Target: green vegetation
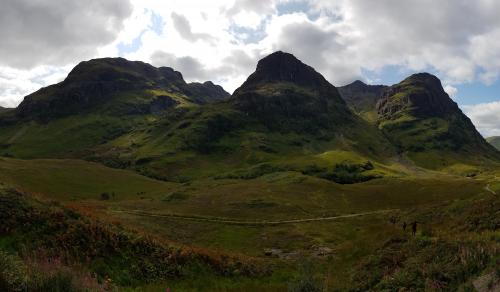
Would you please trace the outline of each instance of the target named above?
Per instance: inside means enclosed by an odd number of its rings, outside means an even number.
[[[149,237],[128,232],[118,226],[91,220],[70,209],[39,201],[10,189],[2,189],[0,195],[1,204],[0,247],[20,253],[26,264],[19,259],[2,251],[0,255],[4,260],[0,269],[0,284],[9,288],[22,290],[29,285],[36,282],[36,287],[30,286],[29,289],[43,289],[81,290],[81,286],[73,287],[75,281],[72,263],[79,263],[81,269],[95,275],[95,279],[88,279],[103,286],[134,286],[153,281],[181,278],[197,270],[227,276],[235,275],[242,276],[265,274],[266,270],[260,270],[248,259],[214,254],[171,246]],[[25,265],[32,265],[42,274],[28,274]]]
[[[18,109],[0,111],[0,290],[123,291],[248,291],[311,291],[422,290],[469,291],[478,277],[492,275],[499,263],[499,154],[481,138],[471,123],[445,94],[438,79],[427,74],[418,74],[392,87],[378,100],[384,86],[373,88],[367,96],[358,97],[354,88],[346,105],[336,89],[318,73],[289,54],[278,52],[262,60],[253,75],[231,96],[210,82],[187,84],[175,70],[119,59],[101,59],[82,63],[73,70],[65,81],[29,95]],[[413,236],[410,223],[419,222]]]
[[[496,136],[492,136],[494,137],[488,137],[486,140],[497,149],[499,149],[500,151],[500,137]]]

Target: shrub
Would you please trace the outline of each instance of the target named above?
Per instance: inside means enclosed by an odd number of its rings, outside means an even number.
[[[17,257],[0,250],[0,291],[25,291],[26,287],[27,273],[26,268],[23,262]]]
[[[103,200],[109,200],[110,198],[110,194],[106,192],[104,192],[100,194],[100,199]]]
[[[311,260],[305,260],[299,267],[299,274],[295,280],[289,284],[288,290],[294,292],[313,292],[322,291],[322,285],[319,279],[315,275],[314,265]]]

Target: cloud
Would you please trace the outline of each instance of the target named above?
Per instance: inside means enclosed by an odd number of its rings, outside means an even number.
[[[192,32],[190,24],[188,20],[185,16],[178,14],[174,12],[171,15],[173,22],[173,24],[178,33],[184,38],[189,41],[194,42],[200,39],[203,40],[212,42],[216,39],[210,35],[206,33],[196,33]]]
[[[455,87],[450,85],[445,85],[444,88],[445,92],[452,98],[453,98],[457,95],[458,91],[459,90]]]
[[[59,66],[98,56],[119,56],[172,67],[182,72],[187,81],[211,80],[224,86],[225,90],[232,91],[240,85],[254,69],[258,59],[275,50],[289,51],[321,73],[335,85],[342,85],[357,79],[372,79],[384,81],[384,68],[394,68],[399,72],[430,71],[438,75],[448,87],[447,91],[453,96],[456,85],[476,82],[495,83],[500,76],[500,21],[496,14],[500,9],[500,1],[412,0],[403,1],[385,0],[264,0],[260,1],[246,0],[176,0],[168,1],[146,0],[65,1],[59,0],[7,0],[0,11],[0,57],[0,66],[13,69],[26,68],[18,78],[30,78],[30,70],[42,66]],[[9,81],[9,96],[25,91]]]
[[[261,43],[262,46],[269,48],[268,52],[279,50],[283,50],[292,53],[304,62],[312,66],[329,80],[335,84],[343,84],[361,77],[361,66],[356,61],[355,55],[350,51],[349,44],[345,42],[345,37],[340,34],[335,22],[332,23],[329,18],[320,18],[314,21],[310,20],[306,14],[302,13],[295,13],[286,15],[273,17],[267,28],[267,36]]]
[[[220,82],[225,85],[229,85],[229,88],[234,88],[238,86],[244,81],[243,76],[247,76],[250,72],[241,72],[247,68],[251,68],[255,66],[257,58],[253,58],[245,53],[244,51],[237,50],[230,52],[230,53],[219,66],[211,67],[207,67],[199,60],[190,56],[177,57],[173,54],[162,51],[156,51],[151,56],[151,62],[156,66],[168,66],[182,73],[184,77],[187,81],[201,81],[214,80],[214,76]]]
[[[0,67],[0,106],[7,107],[15,107],[21,102],[23,97],[41,88],[42,87],[57,83],[63,80],[71,69],[71,66],[58,67],[50,66],[39,66],[29,70],[22,70],[6,67]]]
[[[473,105],[468,105],[462,107],[464,111],[474,123],[483,136],[487,137],[492,136],[500,136],[500,121],[499,117],[500,109],[500,101],[495,101],[497,102],[484,103]]]
[[[90,0],[86,1],[72,0],[8,0],[3,2],[0,11],[0,37],[2,44],[0,48],[0,65],[16,68],[30,69],[40,65],[64,65],[95,56],[99,47],[112,42],[122,28],[123,20],[132,13],[129,1],[113,0]]]

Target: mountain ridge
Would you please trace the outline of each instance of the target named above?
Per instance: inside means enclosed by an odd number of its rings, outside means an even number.
[[[181,73],[168,67],[161,67],[157,68],[149,64],[138,61],[131,61],[121,58],[102,58],[81,62],[75,67],[62,82],[41,89],[25,97],[16,110],[16,116],[23,118],[36,116],[42,120],[46,120],[56,117],[79,113],[109,102],[112,97],[125,94],[140,96],[144,99],[144,104],[139,104],[138,112],[147,112],[149,107],[156,108],[158,104],[172,104],[172,98],[166,98],[169,94],[158,95],[156,99],[169,99],[165,101],[157,101],[148,91],[167,91],[173,94],[186,96],[189,101],[199,104],[221,100],[230,96],[222,88],[210,82],[200,83],[185,83]],[[133,112],[134,103],[129,110]]]
[[[472,124],[444,92],[438,78],[429,74],[417,74],[391,87],[368,85],[358,81],[338,89],[327,81],[322,75],[291,54],[278,51],[260,60],[255,70],[241,86],[230,96],[220,87],[211,82],[199,83],[185,83],[180,72],[167,67],[156,68],[141,62],[133,62],[118,58],[107,58],[84,62],[71,71],[65,81],[42,90],[57,90],[62,86],[62,93],[34,96],[42,105],[27,99],[15,111],[24,113],[23,119],[17,120],[0,130],[0,143],[3,153],[21,158],[52,157],[81,158],[100,162],[113,167],[131,168],[152,177],[164,179],[178,179],[183,176],[194,178],[191,166],[205,163],[208,158],[214,167],[199,171],[208,176],[219,176],[221,168],[230,173],[236,169],[247,169],[263,163],[277,163],[265,171],[281,171],[285,169],[307,172],[302,161],[309,159],[315,162],[321,153],[340,151],[356,158],[351,160],[365,163],[369,159],[382,163],[392,160],[403,161],[398,155],[410,154],[410,159],[419,165],[434,169],[460,162],[473,163],[464,153],[474,153],[486,159],[496,159],[497,154],[482,140]],[[64,86],[78,86],[82,83],[98,91],[96,106],[83,107],[80,101],[97,97],[83,94],[66,94]],[[441,151],[456,158],[436,165],[426,165],[419,156]],[[66,107],[53,101],[67,98],[76,108],[72,111],[63,111],[62,115],[50,115],[51,111]],[[368,116],[363,116],[353,108],[352,101],[361,101]],[[41,120],[37,113],[49,114],[48,118]],[[468,130],[463,133],[458,131],[463,125]],[[327,177],[323,170],[315,174]],[[34,142],[41,146],[33,148]]]

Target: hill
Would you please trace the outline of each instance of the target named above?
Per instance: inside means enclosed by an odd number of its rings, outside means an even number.
[[[350,108],[364,118],[371,122],[376,122],[377,117],[376,104],[381,96],[383,92],[389,86],[381,85],[368,85],[361,81],[357,80],[352,83],[338,88],[339,92]]]
[[[230,97],[221,87],[211,83],[186,83],[179,72],[167,67],[156,68],[148,64],[117,58],[96,59],[78,64],[63,82],[42,89],[26,97],[18,108],[0,114],[0,153],[19,158],[77,158],[95,161],[113,167],[133,169],[148,176],[164,180],[183,181],[207,177],[255,177],[272,172],[297,171],[341,182],[358,182],[386,174],[413,171],[412,162],[427,168],[438,169],[461,164],[479,165],[499,158],[498,152],[486,143],[469,120],[446,94],[437,78],[428,74],[416,74],[391,87],[367,85],[359,81],[338,89],[312,68],[288,53],[276,52],[259,61],[254,72]],[[376,174],[360,175],[372,171],[363,167],[367,162],[375,162],[386,167],[377,167]]]
[[[209,176],[243,176],[254,177],[265,173],[289,170],[305,171],[307,160],[318,161],[317,155],[334,150],[347,151],[352,162],[389,159],[395,153],[392,146],[374,126],[361,119],[349,109],[334,86],[327,82],[323,76],[291,55],[283,52],[276,52],[258,62],[256,70],[229,99],[221,88],[210,82],[189,84],[184,82],[181,74],[169,68],[158,68],[139,62],[132,62],[121,59],[99,59],[79,64],[62,83],[51,86],[29,95],[12,114],[3,116],[6,126],[0,128],[1,151],[6,155],[21,158],[82,158],[103,163],[109,166],[134,169],[151,177],[179,181]],[[332,167],[345,160],[345,155],[330,160],[319,159],[321,166],[313,175],[329,177]],[[365,171],[361,168],[355,172]]]
[[[202,83],[186,83],[180,73],[168,67],[156,68],[146,63],[129,61],[122,58],[103,58],[80,63],[72,70],[63,82],[41,89],[36,92],[25,97],[22,103],[16,108],[16,115],[21,118],[48,120],[73,114],[79,114],[94,111],[98,108],[106,113],[118,115],[127,114],[142,114],[158,112],[176,104],[184,102],[201,104],[224,99],[230,95],[221,88],[210,82]]]
[[[492,145],[497,149],[500,150],[500,137],[498,136],[494,136],[486,138],[486,141]]]
[[[156,68],[143,62],[134,62],[119,58],[102,58],[80,63],[72,70],[63,82],[43,88],[25,97],[19,106],[15,109],[0,113],[0,150],[2,154],[25,158],[40,157],[83,157],[82,151],[92,148],[112,140],[142,125],[153,123],[169,108],[197,106],[226,99],[229,95],[221,87],[210,82],[200,83],[186,83],[179,72],[167,67]]]
[[[406,153],[421,165],[430,168],[442,168],[458,161],[465,162],[479,163],[492,159],[498,159],[499,153],[483,139],[470,120],[451,99],[445,92],[439,79],[431,74],[419,73],[411,76],[400,83],[386,89],[377,104],[378,120],[379,127],[400,151]]]

